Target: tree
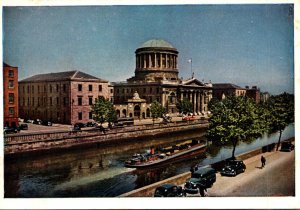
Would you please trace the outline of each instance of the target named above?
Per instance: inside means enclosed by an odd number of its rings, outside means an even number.
[[[209,120],[209,127],[207,133],[207,138],[212,140],[217,141],[222,143],[231,142],[233,147],[232,154],[232,158],[236,157],[235,156],[235,150],[237,145],[239,141],[243,140],[244,141],[250,138],[257,137],[262,134],[261,130],[259,126],[260,120],[256,112],[256,105],[252,100],[247,97],[239,96],[240,97],[232,96],[227,96],[224,100],[220,101],[216,101],[210,105],[211,109],[212,115]]]
[[[106,121],[110,123],[115,121],[117,118],[117,116],[114,108],[112,104],[109,100],[102,97],[100,97],[91,107],[92,114],[93,118],[96,122],[100,122],[101,125]]]
[[[275,96],[271,96],[268,102],[268,106],[270,110],[269,113],[269,128],[270,132],[274,132],[279,131],[279,137],[276,150],[278,150],[280,144],[282,133],[286,126],[287,126],[291,123],[294,122],[294,95],[286,93],[282,93],[282,94]]]
[[[185,99],[182,100],[178,102],[177,103],[176,105],[178,110],[180,111],[178,112],[185,114],[193,112],[193,105],[189,100]]]
[[[162,116],[166,111],[165,109],[159,102],[155,101],[152,104],[151,102],[150,110],[153,121],[153,125],[154,124],[154,120],[160,117],[162,117]]]

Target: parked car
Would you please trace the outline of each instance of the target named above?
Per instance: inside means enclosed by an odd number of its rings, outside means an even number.
[[[226,166],[222,168],[221,172],[220,172],[222,176],[235,176],[240,173],[243,173],[245,171],[246,167],[246,166],[242,160],[229,160],[226,165]]]
[[[76,126],[82,128],[86,127],[86,124],[82,123],[76,123],[75,122],[74,127]]]
[[[185,197],[186,195],[185,191],[183,190],[181,186],[177,186],[173,184],[164,184],[156,188],[154,195],[154,197]]]
[[[290,152],[293,150],[294,150],[294,145],[290,142],[282,142],[281,145],[281,150],[279,151]]]
[[[20,124],[19,126],[19,130],[28,130],[28,125],[26,124]]]
[[[34,119],[32,123],[35,124],[41,125],[42,123],[43,122],[39,119],[35,119],[35,121]]]
[[[97,124],[98,123],[92,122],[87,122],[86,125],[88,127],[95,127]]]
[[[194,172],[192,174],[191,178],[187,180],[187,181],[184,186],[184,189],[186,193],[195,194],[199,192],[199,188],[210,188],[216,180],[216,170],[210,167],[202,167],[204,168],[200,168]]]
[[[43,125],[48,126],[52,126],[52,122],[47,120],[44,120],[40,123]]]
[[[17,133],[19,132],[18,128],[14,127],[6,127],[8,126],[4,127],[4,134],[8,134]]]
[[[81,131],[81,127],[75,124],[73,128],[72,127],[72,131]]]

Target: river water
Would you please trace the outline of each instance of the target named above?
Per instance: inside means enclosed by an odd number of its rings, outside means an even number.
[[[166,146],[182,141],[193,138],[204,139],[204,129],[175,136],[171,134],[163,137],[155,137],[142,141],[138,139],[133,143],[129,143],[111,146],[72,151],[61,153],[46,154],[42,156],[21,158],[10,160],[5,160],[4,178],[5,198],[29,198],[62,197],[114,197],[124,193],[170,177],[184,172],[189,171],[190,167],[196,164],[200,164],[207,165],[230,157],[232,150],[231,146],[223,146],[209,145],[207,152],[195,157],[155,168],[139,170],[127,168],[123,166],[125,160],[129,159],[133,154],[143,152],[147,150],[151,147]],[[251,142],[241,142],[236,149],[236,155],[273,143],[278,141],[279,134],[275,133],[270,135],[266,135]],[[282,135],[282,139],[286,139],[295,136],[294,124],[290,124],[284,131]]]

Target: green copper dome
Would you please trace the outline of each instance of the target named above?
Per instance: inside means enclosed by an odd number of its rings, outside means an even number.
[[[171,44],[163,40],[159,39],[153,39],[149,40],[142,44],[139,48],[145,48],[152,47],[156,48],[154,47],[163,48],[171,48],[175,49]]]

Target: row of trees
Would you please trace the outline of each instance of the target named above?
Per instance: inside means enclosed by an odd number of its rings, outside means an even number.
[[[242,96],[229,96],[220,101],[216,100],[211,100],[209,104],[209,109],[212,114],[209,120],[209,127],[207,131],[207,138],[215,142],[223,144],[230,142],[233,146],[232,157],[234,157],[236,147],[239,141],[247,141],[261,136],[265,133],[279,132],[279,137],[277,147],[277,151],[281,140],[282,133],[286,126],[293,122],[294,122],[294,95],[286,93],[283,94],[272,96],[265,102],[257,104],[250,98]],[[110,101],[100,97],[92,107],[93,119],[97,122],[102,123],[107,122],[110,124],[117,120],[117,115],[112,103]],[[151,104],[150,110],[153,121],[158,118],[163,116],[166,112],[166,110],[159,102],[155,101]],[[192,103],[185,99],[178,102],[177,107],[180,113],[187,114],[192,112],[193,108]]]
[[[209,127],[207,133],[207,139],[223,144],[230,142],[233,146],[232,157],[234,157],[236,147],[239,141],[245,141],[262,136],[265,133],[279,132],[279,137],[277,147],[277,151],[279,146],[282,132],[288,124],[294,122],[294,95],[285,93],[276,96],[272,96],[264,103],[255,104],[253,100],[247,97],[239,96],[240,97],[230,96],[221,101],[213,100],[209,103],[209,108],[212,114],[209,120]]]

